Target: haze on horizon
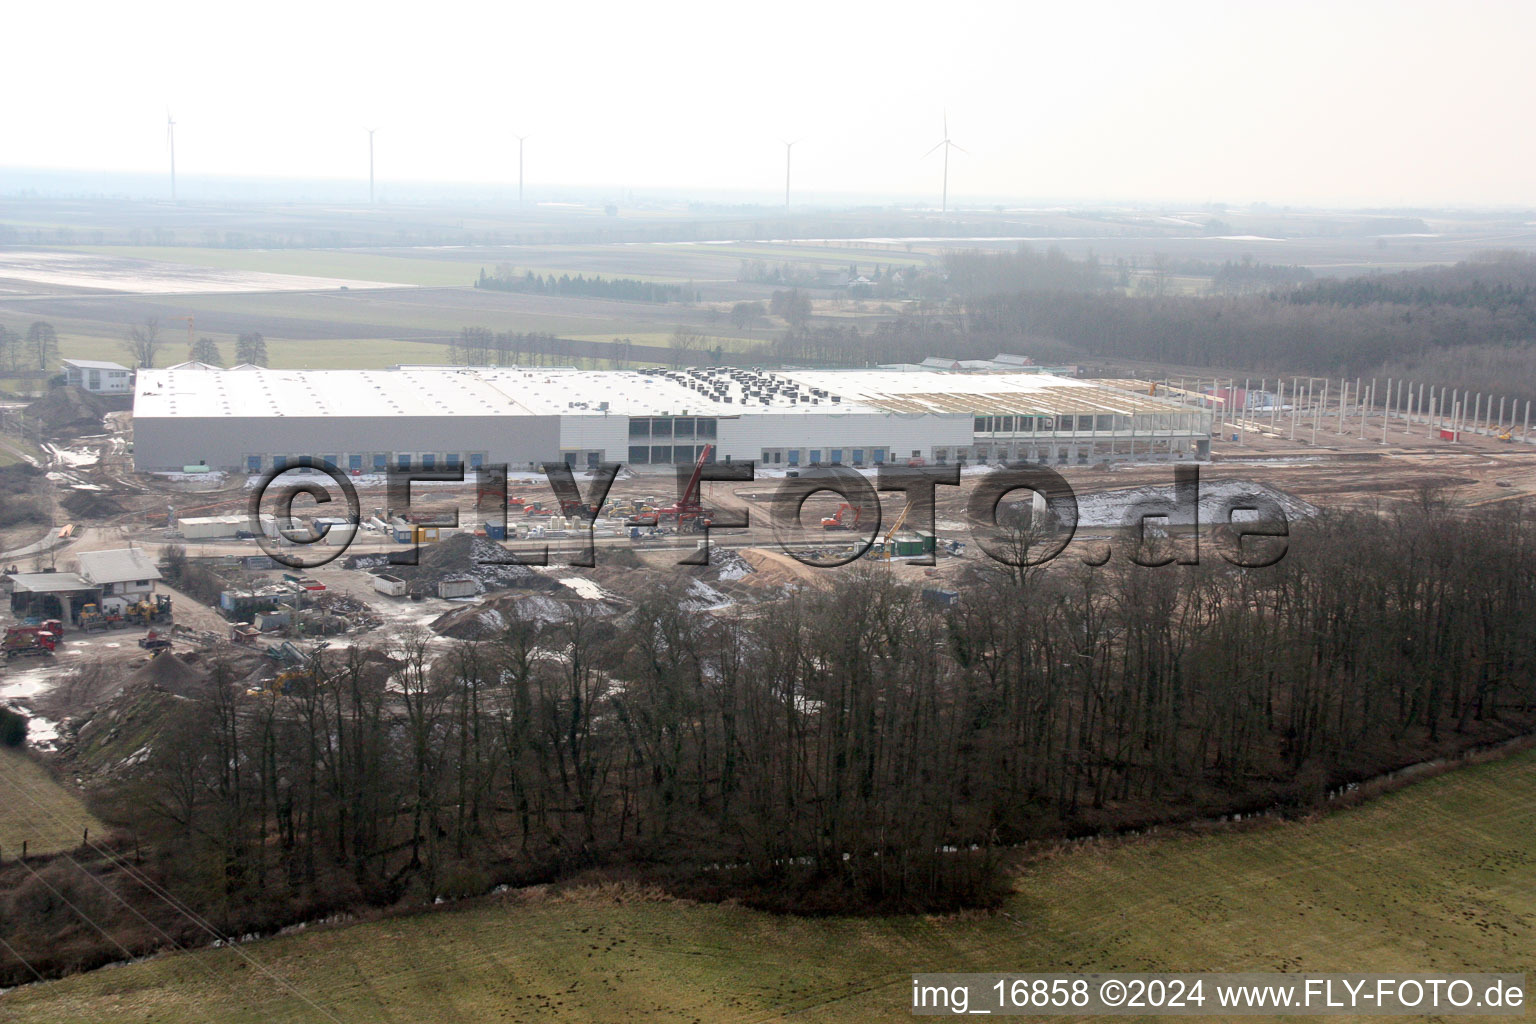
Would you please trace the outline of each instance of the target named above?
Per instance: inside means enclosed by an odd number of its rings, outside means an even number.
[[[258,8],[165,3],[129,7],[89,0],[77,6],[25,4],[9,12],[8,70],[14,88],[1,166],[157,174],[166,172],[166,107],[176,116],[178,173],[186,177],[367,179],[367,126],[375,126],[380,194],[390,182],[517,183],[517,134],[528,135],[528,183],[742,193],[769,203],[783,194],[784,139],[795,139],[794,196],[799,203],[856,195],[939,197],[942,154],[923,155],[940,140],[946,110],[952,139],[968,152],[951,156],[951,203],[1019,199],[1283,202],[1325,205],[1522,205],[1536,203],[1536,141],[1526,128],[1528,41],[1536,37],[1536,6],[1509,2],[1292,3],[1283,7],[1213,3],[1012,4],[764,5],[745,10],[700,3],[452,7],[429,19],[410,7],[274,3]]]

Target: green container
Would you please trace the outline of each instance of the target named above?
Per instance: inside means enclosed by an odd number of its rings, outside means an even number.
[[[899,557],[904,556],[917,556],[925,553],[924,540],[916,534],[898,534],[893,539],[894,555]]]

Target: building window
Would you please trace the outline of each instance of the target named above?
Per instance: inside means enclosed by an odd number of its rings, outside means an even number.
[[[648,439],[650,435],[650,420],[647,418],[632,418],[629,422],[629,437],[635,439]]]
[[[692,418],[680,418],[674,421],[674,437],[677,439],[692,439],[695,435],[695,420]]]
[[[697,425],[697,432],[696,436],[702,439],[712,440],[717,437],[717,420],[712,418],[700,418],[696,421]]]
[[[673,435],[673,425],[670,419],[657,418],[651,421],[651,439],[670,439]]]
[[[988,417],[979,416],[974,417],[974,432],[980,433],[989,431],[988,421]]]
[[[650,450],[651,452],[651,463],[656,464],[664,464],[672,462],[672,450],[670,446],[652,446]]]
[[[643,465],[649,463],[649,448],[646,446],[631,446],[629,449],[629,463],[633,465]]]

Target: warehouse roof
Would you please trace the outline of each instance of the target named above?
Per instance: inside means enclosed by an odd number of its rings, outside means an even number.
[[[779,371],[729,367],[623,371],[587,371],[563,368],[413,366],[386,370],[285,370],[249,367],[237,373],[217,370],[147,369],[139,372],[134,409],[135,417],[425,417],[522,415],[731,416],[756,413],[941,415],[1082,412],[1171,411],[1182,407],[1176,402],[1039,372],[940,373],[881,370]]]

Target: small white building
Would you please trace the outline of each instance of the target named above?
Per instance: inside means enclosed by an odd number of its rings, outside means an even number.
[[[100,588],[104,598],[117,596],[136,601],[154,592],[156,582],[162,578],[154,561],[145,551],[138,549],[119,549],[79,553],[79,576],[95,587]]]
[[[96,394],[129,394],[132,390],[132,375],[128,368],[114,362],[86,360],[66,359],[61,361],[64,366],[67,384]]]

